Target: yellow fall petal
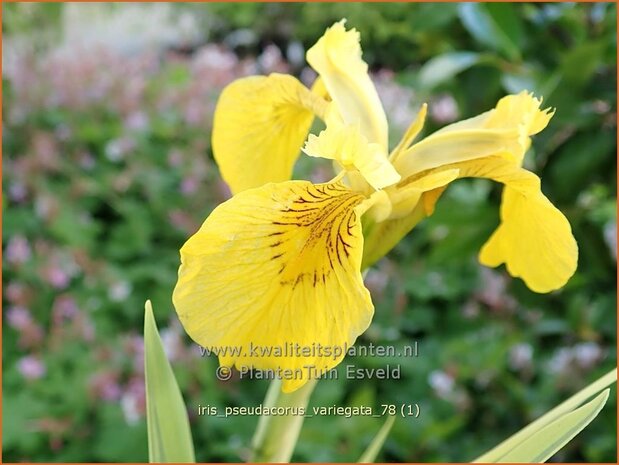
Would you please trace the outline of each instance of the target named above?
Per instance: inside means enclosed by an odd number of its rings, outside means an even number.
[[[525,194],[513,188],[505,187],[501,207],[501,224],[482,248],[479,257],[480,262],[487,266],[496,267],[505,262],[508,272],[515,277],[521,277],[530,289],[539,293],[545,293],[563,287],[576,270],[578,251],[576,242],[572,235],[570,225],[565,217],[541,192]]]
[[[317,136],[311,134],[302,150],[309,156],[326,158],[335,160],[342,165],[344,169],[350,170],[357,169],[364,178],[373,188],[378,189],[394,184],[400,180],[400,176],[389,161],[385,152],[379,144],[369,142],[362,134],[357,125],[339,125],[334,120]]]
[[[541,100],[535,98],[530,94],[524,92],[517,95],[509,95],[500,100],[494,109],[470,119],[452,124],[432,134],[399,155],[393,164],[404,178],[417,173],[444,165],[498,155],[511,159],[516,163],[520,164],[530,144],[530,136],[539,132],[547,125],[553,113],[548,110],[540,110]]]
[[[212,141],[214,156],[224,179],[235,193],[271,182],[285,181],[290,179],[294,164],[300,153],[300,148],[309,131],[314,115],[324,113],[327,102],[307,89],[295,77],[279,74],[272,74],[268,76],[254,76],[236,80],[224,89],[220,97],[215,110]]]
[[[375,88],[368,74],[368,66],[362,59],[359,33],[354,29],[346,31],[343,20],[330,27],[314,46],[309,49],[306,56],[308,62],[320,75],[329,94],[337,106],[345,122],[349,124],[359,124],[362,133],[370,143],[378,143],[386,153],[388,141],[388,129],[386,116]]]
[[[453,164],[441,169],[460,169],[459,177],[479,177],[492,179],[505,185],[501,207],[501,224],[482,248],[479,258],[482,264],[493,267],[505,263],[508,271],[512,276],[521,278],[532,291],[544,293],[563,287],[576,270],[578,258],[578,248],[567,219],[543,194],[539,177],[514,163],[499,156]]]
[[[268,356],[252,353],[252,346],[266,350],[283,349],[292,345],[311,347],[318,345],[331,348],[350,346],[369,325],[373,314],[373,305],[360,273],[363,239],[359,217],[355,210],[364,197],[349,190],[341,184],[314,185],[303,181],[291,181],[278,184],[271,184],[242,192],[215,209],[199,230],[182,248],[178,282],[173,295],[173,301],[180,319],[188,334],[202,346],[214,349],[228,346],[241,347],[242,354],[219,354],[220,363],[224,366],[235,366],[240,370],[252,368],[280,373],[284,370],[292,370],[295,376],[283,379],[283,390],[288,393],[302,386],[311,376],[306,366],[313,366],[321,374],[337,365],[344,356],[344,352],[323,357],[316,353],[305,356]]]

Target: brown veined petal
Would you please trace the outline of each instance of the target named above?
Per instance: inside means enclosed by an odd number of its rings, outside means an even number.
[[[373,306],[360,272],[363,243],[360,221],[355,209],[365,198],[340,184],[315,185],[302,181],[289,181],[244,191],[216,208],[198,231],[182,248],[178,282],[173,295],[174,306],[185,329],[198,344],[219,351],[219,361],[224,366],[235,366],[241,370],[250,368],[268,370],[275,374],[293,373],[292,377],[283,376],[283,390],[288,393],[300,387],[312,377],[309,367],[313,367],[316,373],[323,373],[337,365],[345,355],[345,351],[369,325],[373,314]],[[327,347],[331,354],[313,352],[304,357],[282,353],[285,347]],[[227,347],[238,347],[241,353],[221,353]],[[274,354],[279,347],[280,357]]]
[[[300,153],[300,149],[309,131],[315,114],[320,116],[324,111],[327,102],[304,86],[294,77],[281,74],[272,74],[267,77],[263,76],[253,76],[236,80],[224,89],[218,101],[214,117],[212,141],[214,156],[224,179],[235,193],[271,182],[289,181],[295,163]]]

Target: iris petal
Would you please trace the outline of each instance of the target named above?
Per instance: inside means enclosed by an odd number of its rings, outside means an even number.
[[[260,186],[268,182],[277,182],[290,180],[294,164],[300,153],[300,149],[309,131],[314,115],[324,112],[327,102],[307,89],[295,77],[279,74],[272,74],[268,76],[253,76],[237,80],[224,89],[220,97],[215,111],[212,141],[214,156],[223,177],[230,187],[233,193]]]
[[[346,124],[359,124],[362,133],[370,143],[378,143],[387,153],[388,129],[386,116],[376,90],[368,74],[368,66],[362,59],[359,33],[354,29],[346,31],[343,20],[330,27],[314,46],[309,49],[306,57],[308,62],[316,72],[320,75],[329,94],[337,106]]]
[[[320,374],[337,365],[344,358],[344,353],[321,356],[314,354],[305,357],[257,355],[251,351],[252,347],[261,347],[270,350],[288,345],[338,347],[350,346],[368,326],[373,314],[373,305],[360,273],[363,239],[359,217],[354,209],[365,199],[340,184],[314,185],[308,182],[292,181],[244,191],[216,208],[199,230],[181,249],[181,265],[173,299],[179,317],[188,334],[202,346],[215,349],[229,346],[240,347],[243,353],[219,354],[220,363],[225,366],[235,365],[238,369],[293,370],[295,377],[283,380],[283,390],[290,393],[309,380],[309,371],[304,366],[313,366]]]
[[[521,164],[523,157],[530,144],[530,136],[540,132],[548,123],[554,113],[547,110],[540,110],[541,101],[530,94],[524,92],[517,95],[509,95],[500,100],[494,109],[470,119],[452,124],[432,134],[402,153],[393,164],[404,178],[417,173],[444,165],[496,155],[500,155]]]
[[[482,249],[479,257],[482,264],[493,267],[505,263],[508,271],[512,276],[521,278],[532,291],[544,293],[563,287],[576,270],[578,258],[578,248],[567,219],[542,193],[540,179],[534,174],[522,168],[513,162],[498,156],[454,164],[441,169],[460,169],[459,177],[479,177],[492,179],[505,185],[501,207],[501,223]],[[433,199],[434,203],[438,196]]]
[[[335,160],[347,170],[356,169],[375,190],[394,184],[400,180],[400,176],[389,161],[386,154],[379,144],[369,142],[362,134],[358,126],[336,124],[334,120],[317,136],[311,134],[303,149],[305,153],[311,156],[331,159]]]

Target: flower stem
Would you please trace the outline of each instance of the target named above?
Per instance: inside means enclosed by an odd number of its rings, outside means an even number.
[[[288,415],[262,415],[259,420],[257,428],[252,441],[252,455],[249,462],[288,463],[294,450],[304,419],[304,415],[298,413],[301,408],[306,409],[310,396],[318,380],[310,380],[303,387],[292,393],[286,394],[281,391],[281,380],[274,380],[269,387],[263,405],[268,408],[279,407],[294,407]]]

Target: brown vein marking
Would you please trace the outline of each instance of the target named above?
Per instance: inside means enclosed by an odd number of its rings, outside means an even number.
[[[280,210],[284,219],[272,222],[273,225],[286,227],[268,235],[277,237],[277,241],[270,245],[276,253],[271,260],[282,259],[283,265],[279,272],[282,276],[280,281],[281,285],[291,285],[293,289],[307,277],[315,288],[321,281],[326,284],[326,278],[337,264],[344,267],[344,260],[350,255],[352,248],[350,240],[356,219],[354,207],[364,200],[362,196],[338,185],[312,186]],[[298,239],[299,235],[304,236],[302,246],[292,254],[288,242],[294,239]],[[321,261],[313,257],[326,253],[327,267],[323,267]]]

